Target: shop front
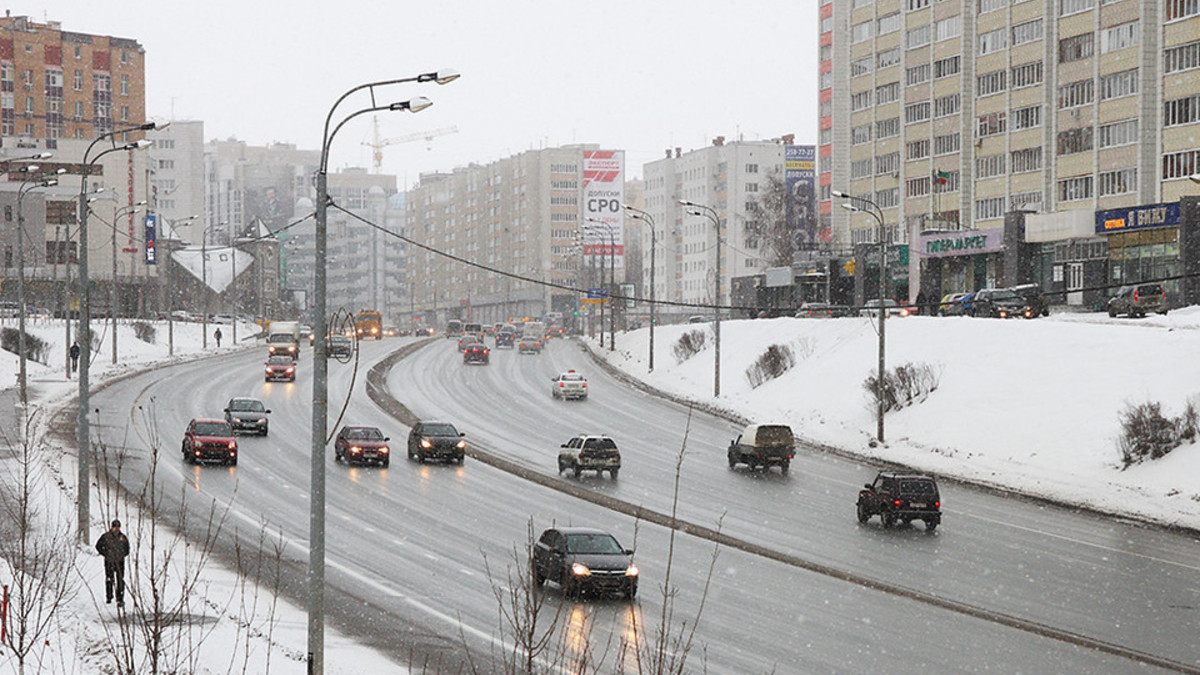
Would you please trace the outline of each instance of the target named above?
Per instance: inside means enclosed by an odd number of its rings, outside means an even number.
[[[920,235],[919,242],[920,272],[920,288],[929,298],[939,298],[948,293],[967,292],[1002,285],[1005,267],[1004,255],[1005,249],[1003,228],[990,229],[929,232]]]
[[[1169,298],[1177,304],[1184,288],[1182,280],[1178,278],[1184,271],[1184,258],[1181,254],[1180,236],[1182,223],[1180,203],[1174,202],[1095,212],[1095,233],[1107,238],[1108,260],[1108,284],[1113,292],[1120,286],[1152,280],[1162,280]]]

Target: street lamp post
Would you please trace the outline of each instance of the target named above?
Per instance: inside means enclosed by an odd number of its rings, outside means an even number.
[[[714,274],[715,278],[714,323],[715,350],[714,361],[714,397],[720,397],[720,348],[721,334],[720,330],[722,282],[721,261],[721,222],[717,211],[710,207],[686,200],[681,200],[677,203],[682,206],[691,207],[687,214],[703,216],[711,221],[714,225],[716,237]]]
[[[127,215],[131,215],[147,204],[144,200],[119,209],[115,213],[111,226],[112,231],[111,244],[111,279],[109,293],[110,321],[112,336],[112,364],[118,364],[118,345],[117,331],[118,327],[117,316],[117,248],[116,244],[117,224],[121,218]]]
[[[24,232],[23,199],[26,194],[34,189],[50,187],[58,184],[57,178],[47,178],[40,175],[38,177],[23,180],[18,190],[18,226],[17,230],[18,272],[18,338],[19,370],[18,374],[19,396],[23,410],[28,405],[27,376],[27,364],[25,330],[26,309],[25,305],[24,248]],[[30,165],[22,168],[23,173],[37,173],[41,169],[35,165]],[[24,423],[19,432],[24,433]]]
[[[843,203],[842,207],[853,212],[866,212],[875,219],[878,227],[880,251],[880,262],[878,299],[879,303],[878,358],[876,391],[877,405],[877,442],[884,443],[884,405],[885,351],[886,343],[885,332],[888,309],[886,302],[888,279],[887,273],[888,267],[888,244],[882,211],[876,203],[866,198],[854,196],[840,191],[830,191],[833,196],[863,204],[870,208],[865,210],[851,203]]]
[[[90,431],[88,418],[90,403],[89,378],[91,351],[90,316],[90,298],[88,260],[89,254],[87,224],[88,220],[87,181],[92,166],[107,153],[146,148],[152,143],[146,139],[120,145],[111,140],[115,136],[129,132],[153,130],[160,127],[153,121],[139,125],[118,129],[98,135],[87,147],[83,156],[79,203],[79,227],[80,245],[78,283],[80,288],[77,294],[81,301],[81,310],[79,336],[81,343],[79,367],[77,424],[76,435],[79,457],[77,492],[78,539],[82,542],[87,542],[89,535],[90,479]],[[113,145],[91,158],[91,153],[95,146],[108,138]]]
[[[342,94],[330,109],[324,124],[320,160],[316,178],[317,199],[315,216],[314,327],[315,337],[313,359],[312,429],[310,467],[310,519],[308,588],[309,592],[307,660],[309,675],[322,675],[324,656],[325,510],[325,450],[327,430],[327,381],[326,342],[328,329],[326,311],[327,217],[328,202],[327,173],[329,149],[335,135],[349,121],[361,115],[385,110],[419,112],[433,104],[423,96],[387,105],[379,105],[376,100],[376,88],[395,84],[435,82],[445,84],[459,78],[459,73],[451,70],[426,73],[414,77],[374,82],[356,86]],[[345,117],[331,129],[335,111],[349,96],[365,89],[370,93],[370,105]]]
[[[649,373],[654,371],[654,335],[656,319],[655,267],[656,253],[656,229],[653,217],[647,212],[628,205],[623,205],[624,209],[631,212],[631,217],[642,221],[648,224],[651,236],[651,254],[650,277],[649,308],[649,346],[648,367]]]

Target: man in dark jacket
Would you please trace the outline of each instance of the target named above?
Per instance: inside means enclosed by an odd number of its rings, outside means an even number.
[[[111,529],[102,535],[96,543],[96,549],[105,559],[105,581],[106,603],[112,603],[114,595],[114,585],[118,609],[124,607],[123,597],[125,587],[124,576],[124,561],[130,550],[129,542],[126,536],[120,530],[121,525],[119,520],[112,520]]]

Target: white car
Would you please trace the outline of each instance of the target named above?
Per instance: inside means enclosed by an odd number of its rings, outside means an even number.
[[[586,399],[588,395],[588,386],[586,378],[574,370],[569,370],[551,379],[552,383],[552,397],[567,399]]]

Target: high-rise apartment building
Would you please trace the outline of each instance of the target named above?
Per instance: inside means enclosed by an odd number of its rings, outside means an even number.
[[[1179,269],[1180,221],[1160,225],[1161,231],[1093,228],[1087,215],[1063,239],[1043,232],[1029,238],[1015,212],[1101,212],[1177,201],[1197,191],[1186,178],[1200,169],[1200,152],[1194,139],[1200,120],[1200,7],[1195,0],[846,0],[823,0],[820,7],[820,216],[839,241],[854,244],[878,241],[877,224],[869,215],[842,210],[830,191],[840,191],[869,200],[879,207],[891,241],[911,246],[909,295],[966,290],[1013,281],[1016,273],[1055,286],[1076,256],[1108,256],[1108,282],[1145,278]],[[1131,257],[1141,261],[1134,268],[1123,262]]]

